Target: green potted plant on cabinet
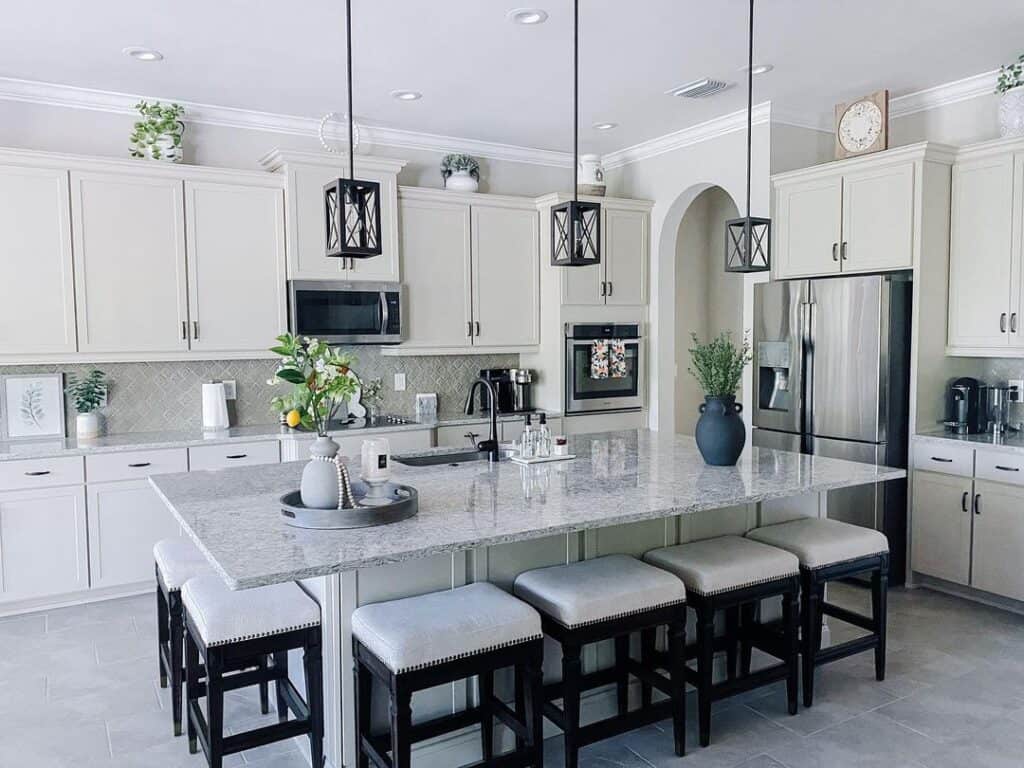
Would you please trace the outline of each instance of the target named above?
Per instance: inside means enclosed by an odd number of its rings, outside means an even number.
[[[159,160],[175,163],[182,162],[182,135],[185,127],[181,119],[184,114],[184,108],[177,104],[162,104],[158,101],[154,102],[141,101],[134,106],[141,118],[134,123],[130,151],[132,157]]]
[[[102,371],[94,369],[89,372],[83,377],[79,378],[72,374],[68,376],[69,383],[65,390],[66,394],[70,397],[77,414],[76,421],[76,438],[85,440],[97,437],[102,432],[98,410],[104,403],[107,392],[107,385],[105,375]]]
[[[1024,54],[1021,54],[1015,63],[1002,66],[999,71],[996,91],[1000,96],[999,111],[1000,131],[1002,138],[1024,136]]]

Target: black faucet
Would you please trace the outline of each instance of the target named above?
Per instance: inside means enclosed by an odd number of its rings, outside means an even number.
[[[465,415],[474,415],[474,396],[478,386],[482,386],[488,391],[490,419],[488,440],[478,442],[476,447],[480,451],[487,451],[489,461],[496,462],[500,460],[500,454],[497,433],[497,395],[493,383],[485,378],[481,377],[472,383],[467,398],[465,406]]]

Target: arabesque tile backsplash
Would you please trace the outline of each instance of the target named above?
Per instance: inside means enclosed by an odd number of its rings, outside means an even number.
[[[252,360],[116,363],[53,365],[0,366],[0,374],[61,372],[80,375],[96,367],[108,374],[109,387],[108,405],[102,410],[108,434],[159,430],[196,429],[201,427],[201,383],[213,380],[234,379],[237,385],[234,424],[240,426],[273,423],[277,417],[269,405],[271,398],[284,391],[284,385],[270,386],[267,382],[276,367],[274,359]],[[519,355],[474,355],[415,357],[383,357],[377,347],[357,347],[352,349],[359,360],[354,369],[362,379],[382,377],[384,382],[384,413],[413,416],[416,392],[437,392],[441,415],[453,415],[461,412],[468,387],[481,368],[516,367]],[[406,391],[394,392],[394,373],[406,373]],[[74,411],[69,401],[67,407],[68,435],[74,435]]]

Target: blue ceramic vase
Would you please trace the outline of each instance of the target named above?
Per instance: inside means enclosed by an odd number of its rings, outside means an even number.
[[[739,415],[742,411],[742,405],[736,402],[734,396],[722,397],[706,396],[704,404],[700,405],[700,417],[696,426],[695,436],[698,449],[707,464],[715,466],[728,466],[735,465],[745,445],[746,437],[745,425]]]

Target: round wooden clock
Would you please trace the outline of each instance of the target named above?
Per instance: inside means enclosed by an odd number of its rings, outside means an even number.
[[[836,158],[843,158],[887,149],[888,92],[883,90],[856,100],[836,106]]]

